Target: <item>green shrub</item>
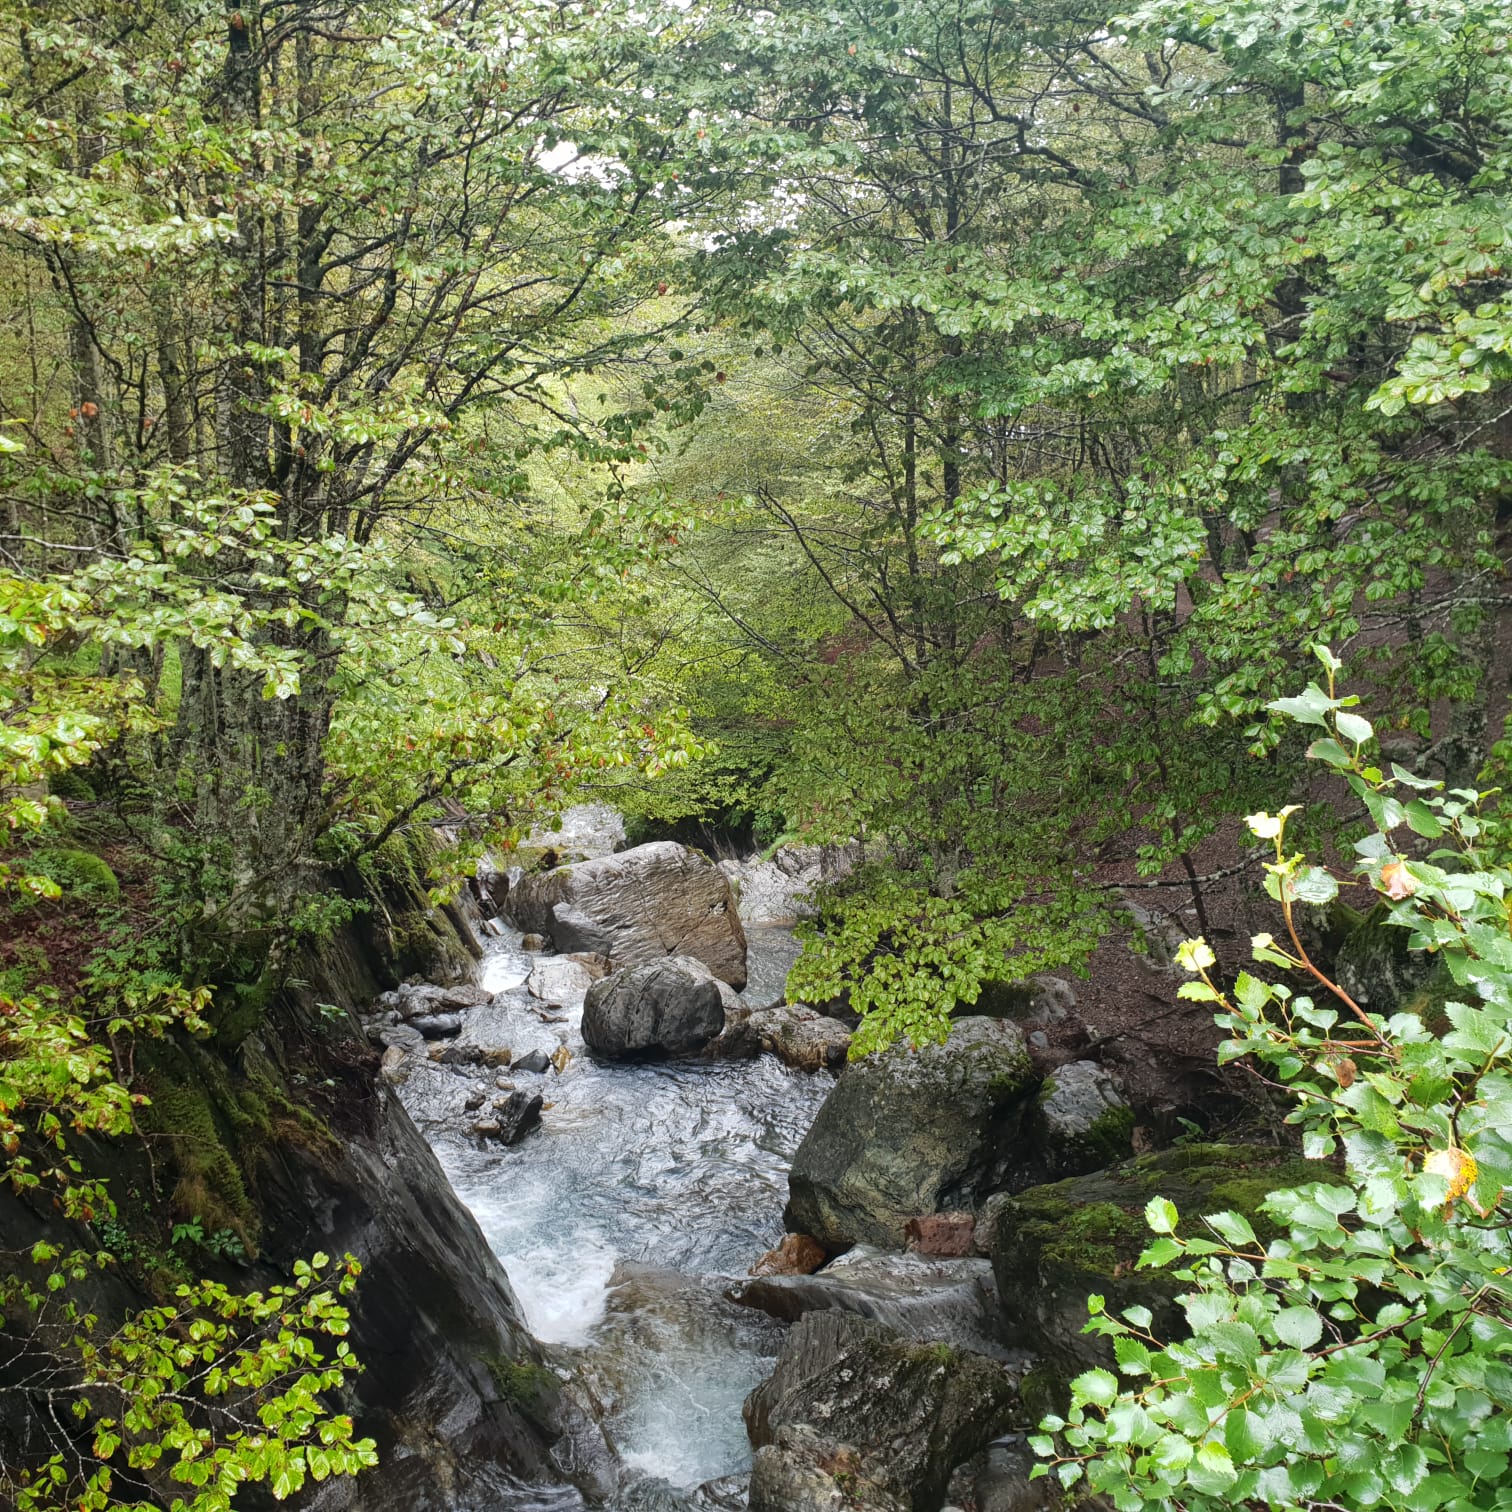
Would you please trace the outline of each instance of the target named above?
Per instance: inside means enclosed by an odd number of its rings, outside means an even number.
[[[98,899],[113,899],[119,896],[119,883],[111,867],[99,856],[86,850],[62,847],[53,847],[36,852],[27,862],[27,869],[34,874],[44,876],[57,884],[65,896],[74,895]]]
[[[1293,920],[1296,904],[1328,904],[1339,889],[1333,872],[1285,849],[1289,809],[1249,816],[1252,832],[1275,847],[1266,882],[1286,924],[1285,945],[1264,933],[1251,942],[1255,959],[1317,989],[1316,998],[1241,971],[1230,990],[1214,978],[1215,955],[1203,940],[1186,942],[1179,959],[1196,977],[1181,995],[1217,1005],[1225,1061],[1247,1057],[1291,1095],[1305,1155],[1331,1176],[1341,1160],[1345,1178],[1272,1191],[1263,1204],[1279,1233],[1263,1237],[1240,1212],[1213,1213],[1199,1238],[1165,1197],[1151,1197],[1145,1216],[1156,1237],[1138,1264],[1178,1268],[1189,1337],[1172,1343],[1152,1336],[1150,1311],[1134,1306],[1111,1318],[1093,1296],[1089,1330],[1111,1337],[1124,1384],[1109,1370],[1093,1369],[1074,1380],[1069,1414],[1044,1418],[1035,1446],[1064,1485],[1107,1495],[1117,1508],[1383,1508],[1411,1512],[1499,1508],[1512,1504],[1512,1283],[1512,945],[1507,936],[1512,874],[1487,847],[1486,795],[1441,787],[1394,766],[1388,778],[1365,753],[1374,731],[1333,688],[1338,661],[1321,649],[1330,684],[1270,707],[1320,731],[1308,754],[1340,773],[1371,817],[1375,831],[1356,844],[1355,878],[1372,886],[1414,950],[1435,952],[1454,981],[1441,1036],[1408,1004],[1368,1013],[1308,957]]]

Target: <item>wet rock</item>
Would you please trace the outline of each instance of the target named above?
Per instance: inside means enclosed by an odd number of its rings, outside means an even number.
[[[551,1061],[544,1051],[536,1049],[523,1055],[512,1062],[510,1069],[514,1071],[537,1073],[543,1073],[551,1067]]]
[[[704,1051],[711,1059],[733,1060],[753,1058],[768,1052],[795,1069],[809,1072],[828,1070],[837,1073],[844,1066],[852,1035],[844,1024],[803,1005],[773,1004],[756,1009],[737,1000],[727,1004],[725,1029]]]
[[[432,1047],[430,1054],[432,1059],[443,1065],[455,1067],[484,1067],[505,1066],[509,1065],[511,1052],[507,1046],[486,1047],[457,1040],[452,1040]]]
[[[956,1258],[972,1255],[975,1245],[975,1217],[970,1212],[956,1211],[911,1218],[905,1225],[905,1242],[909,1252],[933,1257]]]
[[[485,1139],[497,1138],[501,1132],[501,1125],[497,1120],[490,1118],[483,1118],[473,1122],[470,1127],[473,1134]]]
[[[588,953],[606,956],[615,970],[642,965],[670,956],[691,956],[738,990],[746,984],[746,940],[727,878],[701,854],[671,841],[648,844],[613,855],[523,878],[510,896],[510,910],[521,929],[551,935],[563,954]]]
[[[473,983],[463,983],[446,986],[428,983],[403,985],[392,995],[386,994],[384,999],[393,996],[398,1014],[407,1020],[487,1005],[492,999],[492,995]]]
[[[400,1086],[407,1080],[411,1072],[411,1063],[409,1053],[398,1045],[386,1048],[380,1063],[380,1075],[391,1086]]]
[[[500,1073],[495,1080],[494,1085],[497,1090],[511,1091],[515,1089],[515,1084],[506,1074]]]
[[[469,1111],[473,1111],[481,1107],[486,1100],[486,1093],[480,1089],[468,1094],[464,1102],[464,1108]]]
[[[719,983],[701,961],[690,957],[674,957],[620,971],[591,985],[585,1001],[582,1024],[583,1041],[594,1054],[611,1059],[688,1055],[702,1048],[724,1028],[725,1006]]]
[[[519,1029],[518,1016],[520,1009],[535,1002],[522,989],[497,994],[486,1006],[475,1007],[462,1016],[462,1027],[456,1043],[462,1060],[469,1064],[504,1067],[510,1064],[512,1043]]]
[[[1100,1169],[1130,1155],[1134,1115],[1113,1076],[1103,1067],[1091,1061],[1076,1061],[1058,1068],[1047,1077],[1040,1092],[1034,1119],[1035,1133],[1044,1180],[1052,1180]]]
[[[973,1497],[978,1512],[1050,1512],[1060,1504],[1052,1489],[1053,1478],[1030,1479],[1031,1473],[1038,1460],[1020,1436],[1008,1435],[990,1445],[985,1456],[985,1462],[974,1478]]]
[[[458,1014],[436,1014],[412,1019],[408,1025],[428,1040],[435,1040],[457,1035],[462,1029],[462,1020]]]
[[[845,1064],[852,1036],[844,1024],[802,1005],[775,1004],[752,1012],[747,1025],[748,1032],[758,1039],[761,1049],[774,1054],[787,1065],[803,1071],[838,1070]]]
[[[486,919],[482,922],[482,928],[484,933],[491,937],[499,938],[507,935],[507,927],[501,918],[494,917]]]
[[[541,933],[529,932],[524,934],[520,942],[520,949],[525,952],[534,953],[543,952],[551,949],[551,940]]]
[[[1019,1029],[1007,1020],[968,1018],[955,1021],[948,1042],[915,1050],[904,1044],[847,1066],[796,1153],[789,1178],[790,1198],[783,1221],[788,1231],[809,1233],[833,1251],[861,1242],[901,1249],[908,1219],[941,1211],[974,1207],[980,1196],[1000,1186],[1018,1151],[1034,1077]]]
[[[1263,1239],[1272,1232],[1258,1211],[1266,1195],[1274,1188],[1337,1179],[1327,1165],[1298,1159],[1286,1150],[1259,1146],[1196,1144],[1139,1156],[1110,1169],[990,1199],[978,1215],[978,1229],[990,1253],[1003,1309],[1003,1325],[1008,1342],[1035,1351],[1047,1411],[1066,1382],[1087,1367],[1114,1365],[1110,1340],[1083,1332],[1088,1294],[1104,1295],[1110,1314],[1139,1304],[1153,1311],[1152,1332],[1162,1339],[1180,1335],[1183,1316],[1173,1300],[1184,1288],[1168,1271],[1136,1269],[1137,1258],[1153,1237],[1143,1216],[1149,1199],[1162,1195],[1175,1202],[1182,1219],[1180,1232],[1196,1234],[1203,1215],[1232,1209],[1246,1215]]]
[[[763,1052],[761,1037],[752,1023],[755,1010],[738,999],[734,1006],[727,1006],[724,1028],[704,1049],[705,1056],[714,1060],[737,1060],[754,1059]]]
[[[766,1253],[751,1267],[749,1274],[754,1277],[807,1275],[819,1269],[827,1259],[825,1250],[806,1234],[786,1234],[775,1249]]]
[[[875,1477],[863,1473],[861,1453],[852,1445],[835,1443],[821,1437],[811,1426],[800,1424],[778,1428],[772,1442],[758,1449],[753,1459],[748,1502],[750,1512],[909,1512],[909,1504],[893,1495]]]
[[[491,1106],[490,1117],[499,1124],[496,1138],[504,1145],[516,1144],[542,1121],[543,1099],[539,1094],[531,1094],[521,1090],[515,1090],[504,1097],[495,1099]]]
[[[616,1512],[747,1512],[747,1477],[734,1475],[707,1482],[691,1490],[675,1487],[661,1478],[649,1478],[632,1483],[620,1493],[615,1502]]]
[[[743,922],[755,924],[789,924],[816,916],[811,894],[821,879],[817,863],[790,874],[775,862],[753,859],[725,860],[717,864],[729,881],[737,900],[740,916]]]
[[[996,1289],[990,1260],[974,1257],[943,1258],[879,1251],[860,1245],[815,1274],[768,1274],[734,1283],[727,1292],[730,1299],[790,1322],[814,1311],[841,1311],[877,1321],[909,1341],[946,1344],[1002,1361],[1012,1357],[1003,1337]]]
[[[747,1396],[744,1412],[752,1446],[785,1448],[777,1436],[783,1428],[808,1425],[833,1446],[848,1446],[856,1456],[844,1473],[876,1484],[878,1490],[917,1512],[940,1507],[953,1469],[1001,1433],[1018,1398],[1013,1376],[998,1363],[947,1345],[911,1343],[878,1322],[848,1312],[818,1311],[805,1314],[789,1332],[772,1377]]]
[[[351,1411],[377,1439],[384,1469],[364,1490],[358,1481],[328,1482],[321,1506],[404,1512],[489,1504],[496,1493],[495,1465],[506,1463],[533,1482],[561,1475],[550,1460],[562,1417],[555,1380],[523,1325],[508,1281],[472,1215],[460,1204],[438,1162],[391,1090],[379,1082],[368,1132],[347,1133],[340,1142],[312,1151],[292,1142],[281,1147],[261,1195],[265,1203],[264,1255],[281,1269],[313,1247],[312,1233],[336,1255],[351,1251],[363,1257],[362,1306],[352,1308],[352,1343],[366,1367],[350,1384]],[[543,1384],[529,1402],[501,1397],[493,1381],[499,1370]],[[440,1079],[443,1074],[419,1061],[423,1074]]]
[[[396,1049],[402,1052],[423,1052],[425,1048],[425,1039],[420,1030],[412,1025],[393,1025],[380,1030],[378,1034],[378,1041],[390,1049]]]
[[[612,968],[608,956],[583,952],[575,952],[564,955],[562,959],[575,962],[587,970],[591,978],[595,980],[607,975]]]
[[[596,978],[578,961],[560,956],[543,958],[534,964],[526,985],[530,994],[543,1002],[572,1007],[580,1006],[587,991]]]

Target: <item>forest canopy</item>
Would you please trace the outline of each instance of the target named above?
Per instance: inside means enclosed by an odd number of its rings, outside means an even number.
[[[614,804],[639,834],[737,835],[748,847],[837,846],[856,864],[820,894],[788,992],[861,1014],[856,1050],[944,1038],[952,1014],[1000,984],[1085,962],[1148,886],[1214,951],[1212,990],[1228,992],[1247,952],[1210,918],[1213,884],[1286,859],[1236,837],[1243,820],[1315,795],[1319,720],[1287,718],[1327,647],[1374,721],[1330,702],[1329,730],[1356,781],[1292,821],[1298,845],[1330,857],[1382,824],[1372,804],[1393,764],[1462,797],[1503,787],[1509,765],[1506,538],[1512,479],[1512,14],[1501,0],[1153,0],[1132,8],[1057,0],[594,0],[273,0],[243,7],[192,0],[0,1],[0,902],[20,942],[33,922],[127,893],[130,925],[62,970],[32,942],[0,954],[0,1133],[12,1187],[43,1183],[85,1224],[114,1200],[59,1157],[57,1139],[130,1128],[133,1087],[118,1045],[189,1033],[248,1034],[355,909],[352,878],[407,876],[437,903],[580,800]],[[296,1283],[308,1338],[340,1332],[353,1271],[321,1291],[325,1258]],[[1491,805],[1476,821],[1474,874],[1506,866],[1506,828]],[[27,1493],[39,1509],[110,1485],[72,1467]],[[368,1461],[349,1420],[329,1420],[335,1474]],[[106,1247],[34,1263],[74,1278]],[[40,1281],[10,1279],[0,1305],[28,1306]]]

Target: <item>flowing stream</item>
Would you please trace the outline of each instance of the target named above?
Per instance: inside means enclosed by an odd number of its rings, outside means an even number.
[[[751,1456],[740,1411],[743,1398],[769,1371],[780,1340],[778,1324],[723,1299],[723,1288],[779,1239],[790,1159],[832,1084],[828,1076],[796,1073],[768,1055],[754,1061],[603,1064],[588,1058],[581,1043],[579,1006],[548,1023],[519,991],[535,961],[512,934],[491,942],[480,984],[508,1005],[510,1044],[516,1054],[568,1046],[573,1056],[562,1072],[509,1073],[517,1086],[544,1094],[543,1126],[512,1148],[480,1147],[461,1124],[430,1119],[413,1107],[454,1186],[503,1262],[532,1332],[577,1368],[605,1409],[607,1429],[629,1469],[648,1479],[623,1505],[641,1508],[682,1504],[654,1493],[654,1482],[681,1489],[746,1471]],[[788,930],[751,927],[747,1000],[759,1004],[777,999],[797,946]],[[576,1496],[522,1491],[509,1512],[577,1506]]]

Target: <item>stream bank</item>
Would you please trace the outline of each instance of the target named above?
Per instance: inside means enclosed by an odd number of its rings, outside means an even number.
[[[785,1328],[764,1313],[729,1301],[724,1294],[780,1238],[790,1162],[833,1083],[830,1074],[793,1071],[771,1055],[739,1060],[599,1061],[585,1052],[581,1030],[586,973],[577,976],[565,958],[522,948],[523,931],[496,919],[488,923],[476,982],[490,998],[485,1012],[463,1010],[482,1059],[471,1063],[389,1053],[388,1077],[508,1275],[526,1326],[599,1409],[627,1478],[616,1508],[672,1507],[707,1484],[698,1504],[742,1506],[751,1450],[740,1409],[747,1394],[771,1373]],[[797,944],[789,927],[747,921],[743,1003],[758,1007],[780,999]],[[472,1131],[485,1102],[515,1092],[542,1096],[541,1126],[508,1147]],[[608,855],[617,839],[614,816],[602,810],[575,810],[557,839],[568,856]],[[544,1483],[515,1485],[493,1505],[503,1512],[548,1512],[579,1505],[578,1492]]]
[[[664,841],[594,858],[550,855],[546,873],[509,882],[528,936],[500,914],[486,918],[477,980],[448,988],[414,981],[378,999],[364,1026],[385,1049],[382,1069],[502,1266],[557,1398],[580,1409],[578,1429],[557,1441],[550,1475],[510,1474],[477,1512],[561,1512],[597,1504],[621,1512],[748,1508],[760,1512],[1021,1512],[1039,1506],[1045,1484],[1029,1482],[1020,1433],[1061,1401],[1069,1376],[1104,1358],[1106,1341],[1081,1337],[1088,1293],[1115,1291],[1170,1318],[1169,1297],[1132,1265],[1145,1241],[1144,1204],[1156,1184],[1184,1181],[1184,1212],[1256,1211],[1287,1153],[1274,1147],[1200,1146],[1135,1155],[1158,1109],[1128,1100],[1124,1080],[1100,1062],[1035,1052],[1076,1003],[1070,983],[1043,977],[1003,990],[998,1014],[959,1017],[947,1043],[843,1061],[844,1027],[800,1005],[774,1008],[797,948],[790,929],[736,913],[728,881],[750,862],[711,863]],[[701,1020],[717,984],[722,1008],[691,1044],[665,981],[685,980],[689,1013]],[[822,1055],[775,1025],[840,1028]],[[505,1375],[504,1396],[528,1401],[543,1385],[536,1375]],[[656,1033],[602,1038],[606,1012]],[[597,1056],[584,1044],[585,1003]]]

